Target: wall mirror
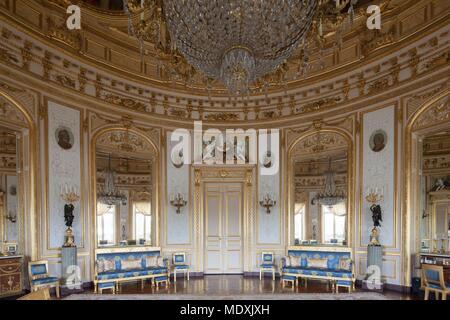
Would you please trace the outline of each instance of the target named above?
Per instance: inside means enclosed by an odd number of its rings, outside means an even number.
[[[23,224],[22,191],[20,161],[19,163],[20,156],[18,151],[20,142],[19,137],[15,132],[6,128],[0,127],[0,218],[0,236],[1,244],[0,252],[5,252],[4,246],[12,247],[17,246],[18,250],[22,251],[21,240],[21,229]]]
[[[349,147],[347,141],[339,134],[331,132],[323,132],[310,135],[297,142],[290,152],[290,198],[291,244],[296,245],[348,245],[348,218],[349,206],[348,191],[350,187],[348,175],[349,169]]]
[[[111,131],[99,136],[96,141],[95,161],[96,171],[96,222],[97,246],[153,245],[155,237],[155,219],[154,168],[155,155],[154,150],[150,143],[140,136],[132,132],[126,131]]]
[[[422,252],[444,253],[450,251],[449,239],[450,235],[450,128],[436,132],[427,134],[419,140],[420,144],[421,157],[420,194],[420,208],[419,212],[421,247]]]

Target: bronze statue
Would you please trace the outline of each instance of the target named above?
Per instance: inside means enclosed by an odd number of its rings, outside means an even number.
[[[72,227],[72,224],[74,219],[74,215],[73,213],[74,209],[74,205],[70,203],[71,204],[65,204],[64,209],[64,213],[65,225],[70,228]]]
[[[372,213],[372,218],[374,223],[374,227],[379,227],[381,226],[380,221],[382,221],[382,213],[381,208],[379,204],[372,204],[370,208],[370,209]]]

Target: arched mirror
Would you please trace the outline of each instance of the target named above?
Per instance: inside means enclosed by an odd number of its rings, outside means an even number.
[[[349,206],[350,202],[348,196],[350,188],[349,182],[350,146],[342,135],[332,132],[316,132],[301,139],[292,147],[289,154],[290,166],[290,208],[291,244],[296,245],[348,245]]]
[[[445,253],[450,251],[449,236],[450,238],[450,135],[450,127],[438,131],[425,134],[420,140],[419,149],[421,162],[420,187],[420,215],[419,219],[420,223],[420,237],[421,241],[420,246],[422,252]]]
[[[155,151],[153,146],[142,136],[128,130],[113,130],[100,135],[96,141],[95,159],[96,177],[96,233],[98,246],[110,246],[151,245],[155,244],[156,209],[155,178]]]
[[[19,160],[19,135],[14,131],[0,126],[0,218],[0,239],[3,244],[0,252],[7,253],[14,253],[10,251],[22,251],[21,240],[21,231],[23,223],[22,193],[23,187],[21,181],[21,170]]]

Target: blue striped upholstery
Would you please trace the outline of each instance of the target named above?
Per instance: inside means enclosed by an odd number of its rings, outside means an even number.
[[[297,267],[296,268],[292,267],[288,267],[283,269],[283,273],[295,274],[311,276],[332,277],[339,278],[350,278],[352,277],[352,273],[347,271],[328,269],[322,270],[317,269],[317,270],[305,268]]]
[[[58,280],[58,278],[56,277],[48,277],[44,278],[36,279],[32,280],[32,284],[35,285],[50,283],[57,282]]]
[[[37,264],[31,265],[31,275],[34,276],[40,275],[47,274],[46,264],[42,263],[44,264]]]
[[[103,283],[99,283],[98,286],[99,289],[105,289],[114,288],[115,287],[115,283],[113,282],[105,282]]]
[[[185,269],[189,269],[189,266],[187,265],[174,265],[174,269],[180,270]]]

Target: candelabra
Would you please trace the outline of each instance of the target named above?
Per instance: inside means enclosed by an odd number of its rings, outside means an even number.
[[[80,198],[74,186],[70,187],[66,184],[66,185],[62,186],[60,196],[65,202],[64,209],[64,214],[65,224],[67,228],[65,232],[65,241],[62,247],[74,247],[75,245],[74,237],[72,229],[72,225],[74,217],[73,210],[74,212],[74,205]]]
[[[378,203],[383,200],[383,188],[379,188],[378,187],[374,188],[369,188],[367,189],[366,198],[365,196],[366,201],[372,204],[374,204]]]
[[[8,211],[10,212],[6,215],[5,216],[6,220],[10,221],[12,223],[16,223],[17,219],[17,214],[13,215],[12,212],[13,211]]]
[[[377,188],[368,188],[367,190],[365,200],[371,204],[370,209],[372,213],[372,217],[374,225],[371,231],[370,238],[370,245],[380,246],[379,237],[379,231],[377,227],[381,227],[380,221],[382,221],[382,212],[379,203],[383,198],[384,189],[382,188],[375,187]]]
[[[260,205],[266,209],[266,213],[269,214],[270,214],[271,210],[271,208],[275,206],[276,204],[276,202],[274,194],[266,193],[262,198],[259,203],[260,203]]]
[[[176,193],[174,196],[173,193],[170,197],[170,204],[175,207],[176,207],[176,213],[179,214],[181,213],[181,208],[187,205],[187,200],[185,200],[185,196],[184,195],[180,193]]]

